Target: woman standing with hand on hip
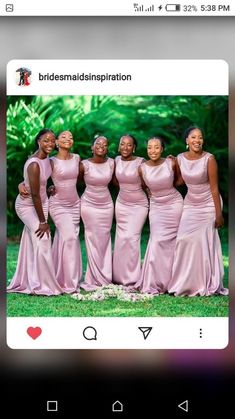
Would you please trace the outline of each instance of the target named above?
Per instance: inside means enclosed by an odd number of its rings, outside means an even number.
[[[16,292],[29,294],[46,295],[57,295],[62,293],[60,286],[56,283],[54,265],[52,259],[50,231],[47,221],[48,213],[48,200],[46,190],[47,180],[51,175],[51,165],[48,157],[55,146],[55,136],[52,130],[44,129],[38,133],[35,140],[38,149],[26,162],[24,168],[24,181],[26,189],[30,192],[27,200],[18,195],[15,206],[17,214],[25,225],[22,235],[16,272],[7,290],[9,292]]]
[[[169,293],[176,295],[189,296],[207,296],[215,294],[228,294],[228,290],[223,287],[223,279],[224,271],[220,240],[218,230],[224,223],[218,186],[217,164],[213,155],[203,150],[204,138],[202,130],[196,126],[189,127],[185,134],[186,146],[189,150],[177,156],[177,161],[182,175],[182,179],[188,187],[188,191],[184,200],[184,204],[182,216],[178,232],[174,260],[172,278],[168,288]]]
[[[76,188],[79,171],[80,160],[80,156],[70,152],[73,145],[73,137],[70,131],[62,131],[59,135],[56,141],[58,152],[56,156],[50,158],[52,169],[52,178],[55,188],[55,190],[50,197],[49,202],[49,211],[55,225],[56,229],[52,247],[52,252],[57,281],[65,293],[71,293],[79,291],[79,285],[82,275],[82,262],[79,238],[80,218],[80,200]]]
[[[112,281],[112,263],[111,240],[111,230],[114,210],[111,195],[109,191],[108,186],[112,179],[114,170],[114,159],[107,157],[108,147],[108,141],[106,137],[102,136],[95,136],[92,147],[93,157],[82,161],[81,164],[81,179],[84,178],[86,188],[81,198],[81,215],[83,220],[85,231],[85,239],[87,254],[87,268],[85,276],[85,280],[80,286],[87,291],[94,291],[98,286],[109,285]]]
[[[142,229],[146,219],[148,211],[148,199],[142,187],[141,179],[138,170],[139,167],[144,160],[143,158],[134,156],[137,143],[136,139],[130,135],[125,135],[120,138],[119,149],[121,156],[116,157],[115,161],[116,163],[115,176],[119,184],[120,190],[117,198],[115,207],[116,225],[116,231],[113,258],[113,282],[119,284],[126,286],[134,286],[140,277],[141,269],[141,256],[140,241]]]
[[[142,268],[140,281],[137,283],[137,287],[144,293],[154,294],[158,295],[167,292],[168,286],[171,279],[174,253],[177,233],[182,212],[183,206],[183,199],[181,195],[173,186],[176,172],[175,163],[174,159],[161,157],[164,148],[164,144],[162,139],[158,137],[148,139],[147,148],[149,159],[140,166],[139,171],[144,181],[150,192],[150,209],[149,213],[150,229],[150,236]]]

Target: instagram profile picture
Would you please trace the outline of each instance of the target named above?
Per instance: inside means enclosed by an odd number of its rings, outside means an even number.
[[[16,70],[16,82],[18,86],[29,86],[31,83],[31,79],[32,71],[29,69],[25,67],[22,67]]]

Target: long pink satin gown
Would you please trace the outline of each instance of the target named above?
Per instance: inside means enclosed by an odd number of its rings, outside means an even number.
[[[116,232],[113,257],[113,282],[126,286],[134,286],[140,277],[141,271],[141,255],[140,242],[142,229],[147,217],[148,211],[148,200],[146,195],[141,186],[141,180],[138,172],[138,168],[144,159],[140,157],[136,157],[133,161],[123,161],[120,155],[115,159],[116,163],[116,176],[119,183],[120,190],[117,198],[115,207],[116,225]]]
[[[57,281],[65,293],[71,293],[79,291],[79,285],[82,275],[82,262],[79,238],[80,218],[80,199],[77,192],[76,186],[79,169],[79,165],[80,159],[79,155],[73,154],[71,159],[63,160],[53,157],[51,159],[53,163],[52,179],[56,189],[56,194],[50,197],[49,202],[49,211],[55,225],[56,229],[52,247],[52,252]]]
[[[46,295],[48,296],[61,294],[62,291],[55,278],[55,273],[51,249],[51,238],[45,234],[40,240],[35,233],[39,226],[39,221],[31,196],[25,200],[18,194],[15,205],[16,211],[18,216],[25,225],[23,231],[21,239],[16,272],[7,290],[9,292],[15,292],[29,294]],[[41,159],[35,157],[31,157],[26,162],[24,168],[24,181],[26,188],[30,191],[27,169],[30,164],[35,162],[39,165],[40,171],[40,194],[45,220],[48,216],[48,200],[46,192],[47,179],[51,176],[51,167],[49,158]]]
[[[188,160],[182,152],[177,158],[181,170],[182,176],[188,188],[187,194],[184,200],[184,204],[182,216],[178,232],[174,260],[172,278],[168,288],[169,293],[173,293],[177,296],[209,296],[215,294],[227,294],[228,290],[223,288],[223,279],[224,271],[220,240],[217,229],[215,227],[215,208],[208,179],[208,160],[212,154],[206,152],[199,160]]]
[[[170,279],[171,280],[173,260],[177,233],[182,212],[183,206],[183,199],[180,193],[173,187],[174,177],[174,172],[172,168],[172,163],[171,159],[166,158],[163,163],[157,166],[150,166],[144,163],[141,166],[143,178],[151,193],[149,217],[150,225],[150,236],[142,268],[141,279],[137,285],[143,293],[156,294],[156,295],[166,293]]]
[[[111,231],[114,209],[113,202],[108,187],[113,175],[114,167],[114,160],[109,157],[105,163],[94,163],[87,159],[82,161],[84,168],[84,179],[86,188],[81,198],[81,214],[85,230],[85,239],[87,254],[87,268],[85,276],[85,280],[80,286],[87,291],[92,291],[101,286],[110,284],[112,280],[112,270]]]

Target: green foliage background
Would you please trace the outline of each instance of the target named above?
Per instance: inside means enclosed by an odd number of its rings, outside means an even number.
[[[80,154],[82,159],[91,156],[91,141],[94,135],[98,133],[105,135],[110,141],[109,154],[111,158],[116,156],[120,137],[127,132],[133,135],[138,139],[137,155],[146,157],[146,140],[153,135],[161,136],[166,142],[165,154],[176,155],[186,149],[182,138],[184,130],[191,125],[200,125],[205,131],[205,149],[214,154],[218,162],[219,168],[219,182],[221,194],[224,202],[224,213],[226,220],[228,209],[227,205],[228,199],[227,193],[228,185],[228,96],[222,96],[36,96],[21,97],[13,96],[8,98],[7,123],[7,153],[8,187],[7,207],[8,211],[8,236],[14,236],[19,222],[14,210],[14,203],[18,190],[17,185],[22,179],[23,167],[27,157],[35,151],[34,139],[39,130],[45,127],[54,130],[56,134],[64,130],[70,130],[74,137],[74,152]]]

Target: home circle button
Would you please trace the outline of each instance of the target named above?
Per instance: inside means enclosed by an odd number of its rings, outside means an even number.
[[[112,405],[112,411],[115,412],[123,412],[123,404],[118,400],[116,400]]]

